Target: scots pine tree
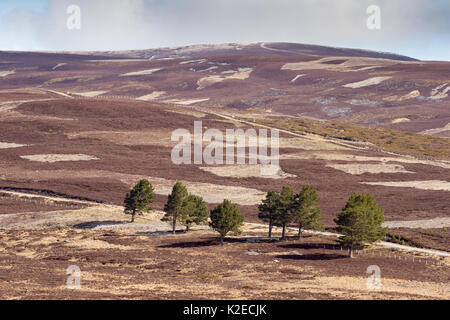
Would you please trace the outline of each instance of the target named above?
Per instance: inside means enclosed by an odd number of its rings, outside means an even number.
[[[291,187],[287,186],[283,186],[279,199],[277,206],[277,212],[275,217],[274,224],[275,225],[282,227],[282,233],[281,240],[285,240],[286,236],[286,228],[288,224],[292,222],[292,216],[291,212],[293,204],[295,199],[295,195]]]
[[[258,207],[259,211],[258,215],[259,219],[269,223],[269,228],[268,237],[272,239],[272,230],[274,221],[276,218],[278,211],[279,202],[280,198],[280,194],[275,191],[269,191],[266,196],[266,197]]]
[[[182,221],[186,212],[185,208],[186,202],[186,198],[188,197],[188,193],[186,188],[181,182],[177,182],[173,187],[172,191],[170,195],[168,195],[168,200],[164,208],[165,214],[161,220],[171,222],[172,226],[172,231],[174,235],[176,232],[176,227],[177,221]]]
[[[190,227],[191,227],[195,224],[199,225],[206,224],[210,213],[202,197],[193,194],[189,194],[186,198],[184,202],[182,212],[183,210],[182,216],[181,214],[182,223],[186,228],[186,232],[188,232]]]
[[[154,202],[154,194],[152,184],[147,180],[144,179],[139,181],[136,185],[130,192],[126,194],[124,201],[124,213],[131,215],[131,222],[133,223],[136,215],[140,215],[151,210],[150,204]]]
[[[307,185],[303,186],[301,192],[295,196],[294,204],[292,208],[293,220],[298,226],[298,240],[302,239],[301,238],[303,228],[304,229],[313,229],[317,230],[322,228],[321,225],[321,220],[322,218],[320,210],[318,206],[320,200],[317,193],[316,189]]]
[[[338,225],[337,230],[344,235],[337,240],[343,246],[348,248],[350,257],[353,257],[353,250],[355,249],[362,248],[366,242],[370,243],[375,242],[383,238],[386,233],[386,228],[381,227],[384,221],[384,212],[378,206],[374,197],[369,194],[361,194],[353,193],[344,208],[334,221]]]
[[[210,227],[214,230],[220,234],[220,243],[223,247],[223,240],[228,233],[232,232],[236,234],[240,234],[241,232],[240,228],[243,224],[244,220],[244,216],[240,212],[236,206],[236,205],[226,199],[211,212],[210,219],[211,217]]]

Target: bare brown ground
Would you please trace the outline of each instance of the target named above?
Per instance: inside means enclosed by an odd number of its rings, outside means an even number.
[[[64,204],[66,205],[52,203],[43,201],[40,199],[27,199],[26,201],[0,193],[0,215],[9,215],[17,213],[21,215],[25,213],[31,213],[35,215],[44,212],[52,211],[57,210],[71,210],[82,207],[80,204],[70,203]],[[20,215],[16,220],[17,221],[21,219]],[[2,222],[3,217],[0,220]]]
[[[0,231],[1,254],[0,267],[0,295],[2,299],[150,299],[449,299],[448,276],[448,265],[428,265],[384,257],[360,255],[353,259],[346,258],[346,253],[339,250],[317,249],[316,244],[329,243],[327,239],[306,236],[302,242],[291,240],[284,242],[248,242],[244,240],[228,239],[223,247],[218,246],[216,235],[199,232],[161,237],[142,234],[132,235],[111,231],[98,231],[63,229],[50,231]],[[382,290],[370,291],[366,284],[367,279],[366,268],[371,265],[378,265],[382,273]],[[81,290],[69,290],[66,286],[67,277],[66,270],[71,264],[81,268]]]
[[[120,206],[90,204],[86,209],[11,214],[0,216],[0,280],[0,298],[8,299],[212,299],[348,299],[448,299],[450,294],[448,286],[449,262],[420,252],[415,254],[416,262],[411,262],[412,254],[406,255],[402,252],[374,247],[351,259],[329,237],[305,235],[302,241],[268,242],[264,238],[267,231],[264,227],[246,225],[241,236],[228,238],[224,247],[219,247],[216,235],[203,227],[196,227],[188,235],[181,231],[175,236],[169,236],[170,225],[160,222],[162,212],[150,212],[131,225]],[[68,205],[89,202],[44,195],[26,195],[19,192],[3,191],[11,200],[20,201],[33,199],[51,205],[64,203]],[[369,265],[378,265],[382,271],[382,289],[374,291],[368,288],[366,270]],[[66,268],[76,265],[81,268],[81,290],[70,290],[65,284],[67,280]],[[280,231],[277,227],[274,231],[274,237],[280,237]],[[444,244],[446,233],[439,233]],[[322,245],[326,245],[329,249],[321,249]]]

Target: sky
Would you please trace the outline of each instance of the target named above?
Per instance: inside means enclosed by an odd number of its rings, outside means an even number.
[[[424,60],[450,60],[450,0],[218,0],[0,0],[0,50],[37,51],[94,51],[142,49],[197,44],[271,42],[291,42],[366,49],[402,54]],[[379,28],[369,29],[367,25],[367,20],[379,22]],[[374,16],[374,11],[367,12],[368,6],[378,5],[379,15]],[[79,15],[73,11],[67,11],[72,4],[80,8]]]

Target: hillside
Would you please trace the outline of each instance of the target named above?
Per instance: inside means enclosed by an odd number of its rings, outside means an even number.
[[[418,299],[448,297],[445,285],[448,274],[450,186],[450,63],[418,61],[408,57],[362,50],[284,43],[206,45],[121,52],[0,52],[0,234],[1,250],[0,277],[28,283],[23,289],[8,282],[0,284],[0,297],[66,298],[83,296],[87,298],[208,298],[215,293],[221,298],[240,297],[286,299],[311,297],[320,299],[365,297]],[[441,251],[440,256],[425,252],[378,246],[371,247],[350,261],[332,236],[309,234],[302,244],[292,238],[285,243],[261,240],[266,232],[258,218],[258,205],[268,192],[289,185],[297,192],[306,184],[314,186],[319,194],[324,227],[331,232],[335,231],[334,219],[353,191],[372,193],[384,212],[390,242]],[[172,159],[173,133],[180,128],[194,133],[194,124],[201,121],[201,130],[279,129],[280,170],[269,175],[261,175],[263,165],[247,166],[251,145],[247,147],[246,164],[210,165],[205,163],[177,164]],[[175,181],[180,181],[193,193],[202,196],[210,210],[225,198],[237,204],[247,223],[242,237],[231,237],[222,251],[216,247],[216,237],[205,227],[194,228],[193,233],[168,235],[169,226],[159,220],[168,196]],[[156,195],[152,211],[130,224],[122,206],[125,194],[143,177],[151,181]],[[68,262],[82,264],[87,276],[87,291],[69,293],[62,289]],[[366,266],[379,264],[386,275],[386,292],[370,292],[365,288]],[[266,289],[262,282],[272,282],[275,289]],[[139,273],[129,273],[130,268],[139,269]],[[36,279],[28,278],[35,271]]]

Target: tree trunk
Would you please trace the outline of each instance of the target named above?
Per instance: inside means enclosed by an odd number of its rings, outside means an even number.
[[[175,234],[176,234],[176,216],[174,215],[172,223],[172,233]]]
[[[268,236],[270,240],[272,237],[272,219],[270,219],[269,222],[269,232]]]
[[[282,232],[281,240],[285,240],[286,229],[286,225],[284,224],[283,223]]]
[[[348,250],[349,250],[349,257],[352,258],[353,258],[353,246],[350,246]]]
[[[135,219],[135,216],[136,212],[134,209],[131,215],[131,223],[134,223]]]
[[[224,238],[223,236],[220,236],[220,246],[223,246],[224,244],[224,240],[223,242]]]
[[[189,226],[186,226],[186,232],[189,232],[190,228]]]
[[[299,226],[297,239],[300,240],[301,240],[302,232],[302,228],[303,227]]]

